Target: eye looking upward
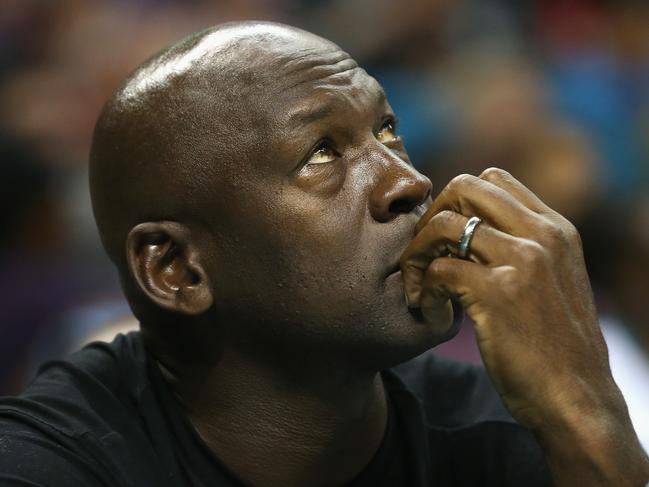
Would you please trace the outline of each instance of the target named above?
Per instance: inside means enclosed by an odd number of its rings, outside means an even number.
[[[324,164],[334,162],[339,155],[333,148],[331,143],[327,140],[323,140],[316,146],[307,160],[307,164]],[[396,133],[396,122],[394,119],[390,118],[384,121],[376,136],[378,141],[384,144],[388,144],[400,141],[400,137]]]
[[[396,124],[395,120],[391,119],[386,119],[377,134],[377,138],[382,144],[387,144],[398,141],[400,139],[396,134]]]
[[[312,154],[309,158],[307,162],[309,164],[322,164],[332,162],[336,159],[336,154],[332,147],[330,143],[326,141],[321,141],[316,147]]]

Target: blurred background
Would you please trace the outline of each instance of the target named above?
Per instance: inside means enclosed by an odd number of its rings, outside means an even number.
[[[337,42],[382,83],[401,121],[400,130],[415,166],[431,178],[437,192],[457,173],[477,173],[494,164],[508,170],[579,227],[617,382],[623,390],[646,449],[649,445],[649,164],[649,3],[645,0],[227,0],[212,1],[114,0],[1,0],[0,13],[0,394],[13,393],[25,386],[42,360],[59,357],[100,333],[112,335],[129,317],[113,268],[102,251],[94,225],[88,196],[86,166],[92,130],[102,103],[132,69],[168,43],[188,33],[225,21],[248,19],[276,20],[305,28]],[[436,349],[435,353],[475,362],[481,361],[468,325],[456,339]]]

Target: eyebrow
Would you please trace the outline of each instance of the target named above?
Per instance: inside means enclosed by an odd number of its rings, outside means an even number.
[[[313,123],[330,115],[337,109],[333,102],[329,101],[304,109],[298,110],[289,116],[289,123],[295,126],[306,125]],[[385,92],[381,88],[377,93],[375,104],[376,106],[383,105],[387,99]]]
[[[306,125],[317,121],[330,115],[336,110],[332,103],[324,103],[298,111],[290,116],[290,123],[293,125]]]

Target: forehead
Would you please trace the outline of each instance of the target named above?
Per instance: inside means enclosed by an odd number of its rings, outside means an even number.
[[[322,104],[328,104],[327,110],[344,105],[358,109],[369,104],[378,105],[385,100],[384,92],[376,80],[367,74],[349,55],[332,42],[305,31],[272,24],[262,24],[219,30],[189,40],[179,46],[180,55],[174,49],[140,73],[141,82],[130,82],[131,86],[145,85],[147,89],[160,84],[174,89],[174,78],[183,78],[187,88],[180,93],[189,96],[191,101],[207,107],[218,108],[217,112],[229,112],[229,121],[239,121],[239,127],[251,126],[262,129],[265,121],[276,123],[282,119],[300,119],[304,111],[308,111],[307,117],[313,118],[313,112],[323,112]],[[270,114],[272,120],[263,120],[266,113]]]
[[[365,111],[369,108],[381,106],[386,102],[385,94],[379,83],[364,70],[347,53],[332,44],[299,49],[276,57],[272,63],[275,75],[267,94],[270,107],[279,108],[275,114],[276,119],[295,125],[304,124],[336,113]]]

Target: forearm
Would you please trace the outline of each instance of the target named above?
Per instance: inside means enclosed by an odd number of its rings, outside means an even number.
[[[543,449],[548,466],[556,486],[633,486],[644,487],[649,484],[649,459],[640,444],[629,419],[626,407],[623,401],[612,409],[604,410],[578,410],[547,427],[535,432]]]

